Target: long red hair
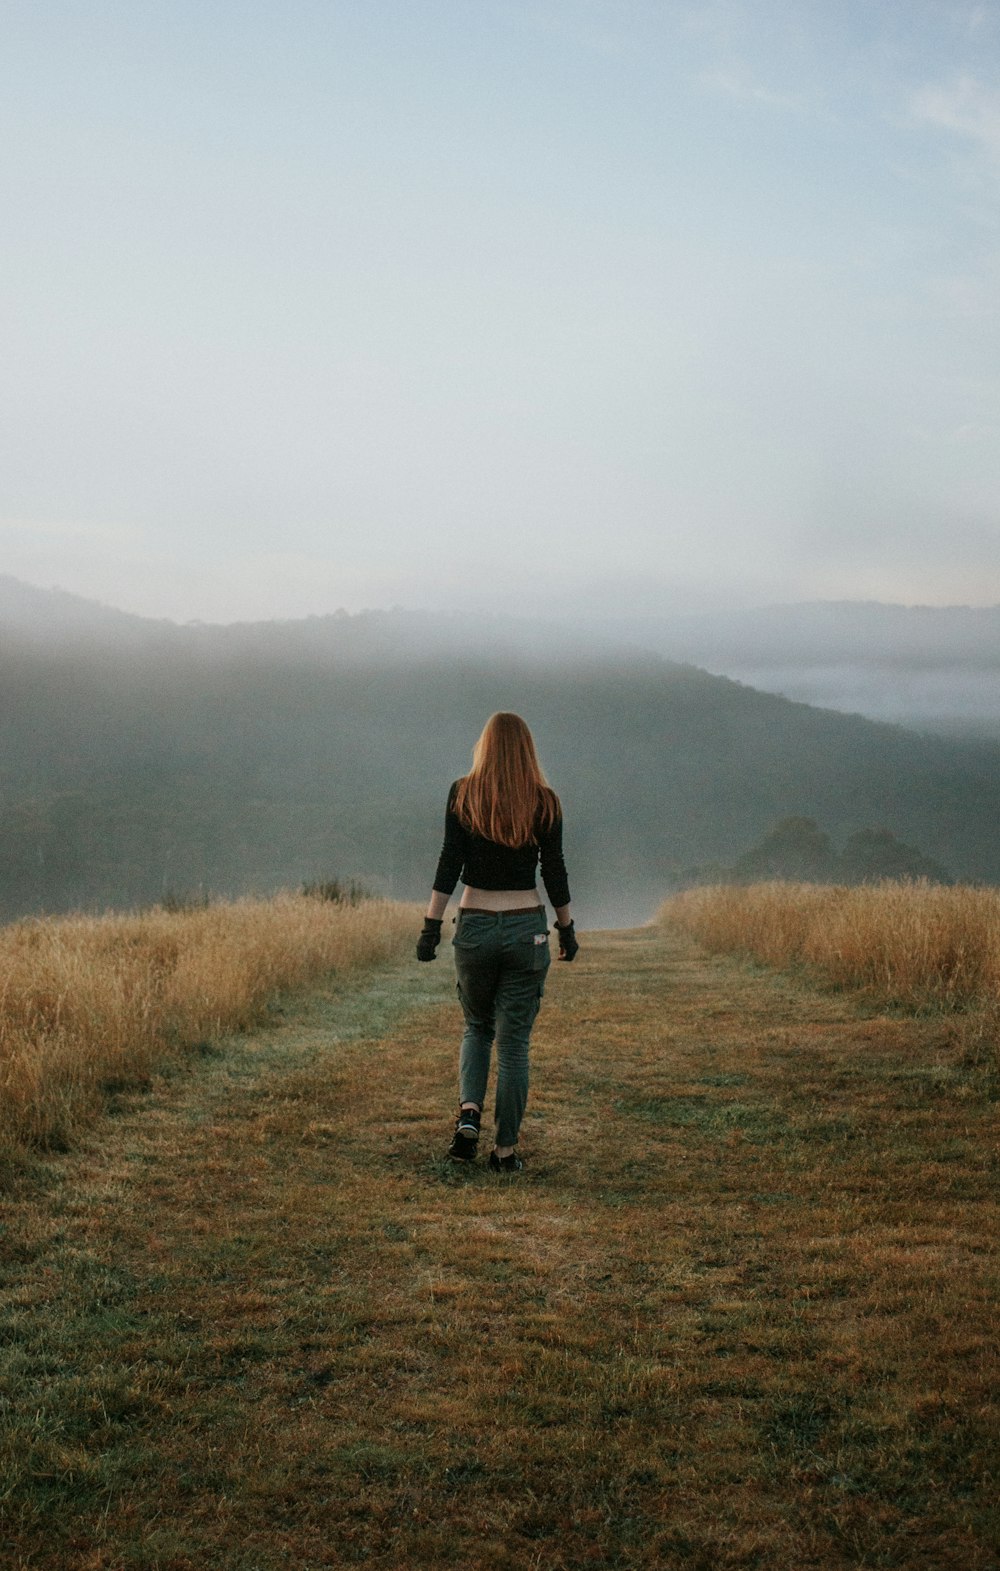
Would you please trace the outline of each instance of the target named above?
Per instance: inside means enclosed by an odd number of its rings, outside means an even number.
[[[472,770],[457,782],[454,810],[465,829],[510,848],[520,848],[532,842],[562,814],[559,799],[548,783],[540,766],[530,728],[520,716],[509,712],[496,712],[489,718],[474,748]]]

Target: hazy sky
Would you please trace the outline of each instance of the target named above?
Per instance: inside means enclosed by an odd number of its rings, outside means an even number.
[[[1000,602],[1000,5],[944,0],[366,0],[10,0],[0,8],[0,164],[3,170],[0,330],[0,570],[150,614],[225,620],[401,604],[557,614],[823,597]]]

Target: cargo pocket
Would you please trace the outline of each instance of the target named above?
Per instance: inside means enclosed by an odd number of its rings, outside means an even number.
[[[466,923],[460,915],[456,920],[455,932],[452,938],[452,945],[455,949],[472,951],[482,946],[486,934],[481,923]]]
[[[526,968],[535,973],[546,973],[551,960],[548,937],[547,932],[543,934],[533,934],[526,942],[529,954]]]

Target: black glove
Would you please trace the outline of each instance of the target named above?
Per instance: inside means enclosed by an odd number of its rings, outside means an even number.
[[[442,920],[426,917],[416,947],[416,956],[419,961],[433,961],[436,957],[436,950],[441,938],[442,928]]]
[[[559,959],[570,963],[579,951],[579,945],[575,935],[574,923],[572,920],[565,925],[555,924],[556,930],[559,935]]]

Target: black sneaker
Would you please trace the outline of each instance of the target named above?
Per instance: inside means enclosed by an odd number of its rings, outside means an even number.
[[[498,1156],[497,1151],[492,1151],[489,1160],[490,1171],[512,1173],[523,1170],[523,1164],[515,1151],[503,1157]]]
[[[460,1110],[455,1127],[455,1132],[447,1153],[450,1159],[458,1161],[472,1161],[476,1159],[481,1115],[477,1109]]]
[[[475,1160],[477,1154],[478,1142],[456,1132],[447,1151],[447,1155],[451,1160],[469,1162]]]

